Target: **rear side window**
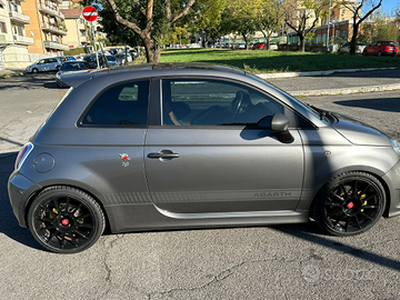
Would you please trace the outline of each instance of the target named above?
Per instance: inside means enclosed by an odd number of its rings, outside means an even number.
[[[148,105],[149,88],[150,82],[147,80],[143,81],[126,83],[114,86],[104,92],[97,98],[93,104],[85,114],[81,121],[81,125],[92,126],[142,126],[147,125]]]

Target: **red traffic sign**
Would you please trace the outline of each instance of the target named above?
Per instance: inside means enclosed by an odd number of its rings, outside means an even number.
[[[82,14],[85,19],[89,22],[92,22],[96,20],[98,15],[97,11],[94,7],[90,6],[86,6],[83,10]]]

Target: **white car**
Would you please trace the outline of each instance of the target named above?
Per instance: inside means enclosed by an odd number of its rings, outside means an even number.
[[[275,42],[271,42],[270,45],[270,50],[278,50],[278,44]]]
[[[49,58],[41,59],[37,61],[33,64],[27,67],[26,70],[29,73],[34,73],[52,71],[58,71],[61,66],[63,62],[62,62],[61,58],[57,57],[52,57],[54,58]]]

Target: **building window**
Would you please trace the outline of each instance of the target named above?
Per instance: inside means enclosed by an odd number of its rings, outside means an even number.
[[[7,33],[6,23],[1,21],[0,22],[0,31],[3,33]]]

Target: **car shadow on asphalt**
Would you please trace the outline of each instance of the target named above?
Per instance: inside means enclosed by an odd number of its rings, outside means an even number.
[[[28,90],[41,88],[52,89],[59,89],[56,83],[55,72],[48,72],[50,73],[30,74],[26,74],[20,77],[13,77],[8,79],[4,79],[0,80],[0,90],[15,89],[23,89]]]
[[[8,179],[14,168],[14,163],[17,156],[18,152],[10,152],[8,153],[0,154],[0,223],[0,232],[13,240],[30,247],[41,250],[44,250],[34,239],[27,228],[21,228],[18,223],[18,222],[13,213],[11,205],[9,199],[7,189],[7,185]]]
[[[360,259],[398,271],[400,271],[400,261],[393,259],[356,247],[350,245],[346,245],[346,239],[351,239],[351,237],[328,239],[327,234],[318,229],[316,223],[310,222],[307,224],[296,224],[280,225],[270,226],[271,229],[278,231],[313,244],[319,245],[327,248],[331,251],[335,251],[352,256],[356,258]],[[344,243],[338,241],[336,241],[339,239]],[[374,234],[372,233],[364,233],[367,234]]]
[[[378,98],[368,99],[352,100],[340,101],[332,102],[335,104],[350,107],[357,107],[369,109],[374,110],[389,112],[400,112],[400,97],[396,97],[392,98]]]

